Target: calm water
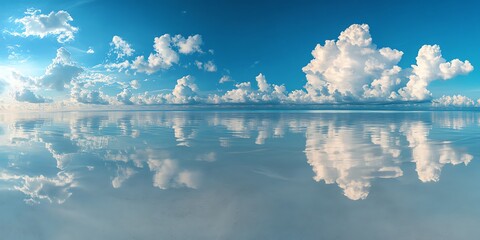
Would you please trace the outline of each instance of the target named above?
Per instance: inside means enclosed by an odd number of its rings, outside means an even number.
[[[480,114],[472,112],[204,112],[137,112],[73,113],[0,115],[0,239],[287,239],[476,239],[480,234],[480,158]]]

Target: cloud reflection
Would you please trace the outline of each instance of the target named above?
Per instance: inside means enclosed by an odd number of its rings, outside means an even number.
[[[451,135],[439,135],[433,138],[431,134],[439,129],[448,129],[458,131],[479,122],[474,112],[467,116],[441,113],[398,113],[320,112],[315,113],[277,112],[266,113],[226,112],[110,112],[105,113],[68,113],[25,115],[0,115],[3,131],[0,140],[0,154],[8,154],[8,163],[0,164],[0,181],[9,189],[23,193],[28,203],[38,203],[45,200],[54,203],[63,203],[74,193],[77,186],[88,188],[86,178],[87,172],[99,171],[110,178],[113,189],[121,189],[132,179],[150,175],[150,185],[155,189],[202,189],[203,178],[222,180],[217,176],[204,173],[206,169],[216,169],[225,161],[229,161],[228,154],[249,151],[248,159],[259,160],[243,163],[250,169],[263,169],[273,175],[278,175],[264,166],[249,166],[267,158],[273,160],[278,156],[272,155],[266,156],[252,150],[259,147],[276,152],[279,146],[276,142],[285,139],[288,143],[295,136],[300,136],[305,146],[292,151],[295,157],[293,164],[305,164],[298,161],[305,159],[313,171],[314,181],[337,185],[350,200],[366,199],[376,179],[403,177],[406,164],[415,164],[415,169],[421,182],[439,181],[442,168],[446,165],[468,164],[474,157],[464,148],[456,147]]]

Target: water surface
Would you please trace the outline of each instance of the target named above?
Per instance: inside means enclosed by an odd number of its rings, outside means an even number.
[[[51,113],[39,114],[0,114],[0,239],[473,239],[480,235],[480,203],[479,150],[480,116],[474,112],[449,112],[271,111],[257,112],[168,111],[162,112]]]

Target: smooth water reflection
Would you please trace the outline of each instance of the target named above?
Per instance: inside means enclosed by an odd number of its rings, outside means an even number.
[[[18,115],[8,114],[0,115],[0,199],[1,203],[0,231],[6,239],[259,239],[403,239],[468,238],[480,233],[474,226],[480,219],[477,203],[480,197],[474,190],[479,179],[474,172],[479,151],[477,146],[480,121],[479,114],[472,112],[202,112],[141,112],[65,113]]]

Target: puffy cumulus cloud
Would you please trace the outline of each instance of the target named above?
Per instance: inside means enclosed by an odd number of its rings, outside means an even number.
[[[198,69],[203,70],[209,72],[215,72],[217,71],[217,67],[216,66],[213,62],[214,61],[208,61],[204,63],[202,62],[197,60],[196,62],[195,60],[195,65],[196,65]]]
[[[123,58],[125,56],[132,56],[135,50],[131,47],[131,45],[120,37],[115,35],[115,37],[114,35],[110,44],[112,46],[113,50],[113,52],[117,55],[117,59]]]
[[[286,88],[282,85],[269,84],[266,79],[264,75],[260,73],[256,78],[258,90],[253,89],[250,82],[246,82],[240,83],[235,85],[235,89],[227,91],[224,95],[212,95],[208,97],[207,102],[216,104],[225,103],[282,103],[288,101],[287,96]]]
[[[87,54],[94,54],[95,52],[91,47],[87,49],[89,50],[86,51]]]
[[[199,101],[198,92],[198,86],[196,85],[193,77],[189,75],[187,75],[177,80],[177,83],[171,94],[167,94],[165,97],[168,103],[183,104],[195,102]]]
[[[28,89],[25,88],[15,92],[14,95],[15,100],[19,101],[20,102],[39,103],[53,102],[52,101],[51,99],[47,99],[43,97],[38,95],[29,89]]]
[[[289,97],[294,102],[313,102],[318,103],[341,102],[363,102],[420,101],[430,98],[430,93],[426,88],[430,82],[439,79],[447,80],[461,74],[466,74],[474,69],[468,61],[463,62],[457,59],[447,62],[441,55],[440,47],[436,45],[426,45],[421,48],[416,59],[417,63],[410,69],[401,69],[397,64],[401,59],[404,52],[386,47],[380,49],[374,44],[367,24],[353,24],[341,33],[337,40],[327,40],[323,46],[318,44],[312,52],[313,58],[302,70],[306,73],[307,82],[304,90],[297,90],[292,92]]]
[[[83,88],[82,84],[74,84],[74,85],[71,89],[71,91],[70,96],[72,100],[79,103],[88,104],[105,105],[109,104],[108,97],[106,96],[101,92],[97,90],[91,90]]]
[[[260,73],[260,74],[256,76],[256,79],[258,87],[260,92],[266,92],[270,90],[270,84],[268,84],[264,75]]]
[[[132,97],[131,91],[127,89],[123,89],[122,92],[121,92],[116,95],[116,99],[119,103],[127,105],[131,105],[135,104],[131,101]]]
[[[190,75],[187,75],[177,80],[177,82],[174,88],[171,92],[155,94],[151,94],[147,92],[135,96],[130,95],[130,99],[132,103],[140,105],[170,104],[185,104],[198,103],[203,101],[198,92],[199,90],[194,78]]]
[[[468,60],[463,62],[457,59],[448,62],[443,58],[439,45],[424,45],[420,49],[416,58],[416,65],[412,65],[413,69],[406,87],[401,89],[400,93],[404,99],[422,100],[431,96],[430,92],[427,89],[428,84],[433,81],[438,79],[447,80],[462,74],[466,74],[473,71],[473,67]]]
[[[40,10],[30,9],[25,12],[26,16],[22,18],[16,19],[13,21],[18,24],[22,24],[23,32],[19,33],[15,32],[12,34],[19,36],[27,37],[32,36],[43,38],[49,35],[57,36],[57,42],[63,43],[74,39],[74,35],[79,29],[69,24],[73,19],[67,11],[61,10],[57,12],[51,12],[47,15],[43,14],[42,15]]]
[[[373,45],[369,30],[369,26],[365,24],[362,25],[354,24],[341,33],[337,41],[331,40],[327,40],[323,46],[318,44],[312,52],[314,59],[306,66],[302,70],[306,73],[307,83],[305,87],[308,96],[312,102],[336,101],[353,101],[365,98],[375,97],[386,98],[390,97],[391,90],[397,90],[400,82],[390,75],[394,76],[400,71],[396,65],[401,59],[403,52],[394,49],[386,48],[377,49],[376,45]]]
[[[36,79],[39,86],[60,91],[64,90],[66,85],[68,85],[77,77],[83,72],[82,68],[77,66],[71,59],[71,54],[64,48],[62,47],[57,50],[57,55],[52,61],[52,62],[47,68],[44,75],[40,78]]]
[[[201,46],[203,42],[202,39],[201,35],[195,34],[197,35],[189,36],[186,38],[180,35],[176,35],[173,39],[174,45],[178,47],[180,53],[185,54],[189,54],[197,52],[202,53]]]
[[[449,96],[443,95],[443,96],[439,98],[432,101],[432,106],[439,107],[471,107],[475,106],[475,102],[472,99],[462,95],[457,95]]]
[[[172,48],[172,38],[169,34],[165,34],[159,37],[155,37],[153,45],[155,52],[150,54],[147,60],[145,60],[144,56],[139,56],[134,60],[131,67],[139,72],[145,72],[149,74],[153,73],[161,69],[168,69],[174,64],[179,63],[179,56],[177,52]]]
[[[186,38],[180,35],[177,35],[173,37],[169,34],[165,34],[159,37],[155,37],[153,45],[155,52],[150,54],[146,60],[144,56],[139,56],[132,62],[131,67],[139,72],[144,72],[148,74],[154,73],[162,69],[168,69],[179,62],[179,54],[191,54],[197,52],[202,52],[200,47],[202,43],[202,39],[200,35],[189,36]],[[211,70],[212,66],[207,65]]]

